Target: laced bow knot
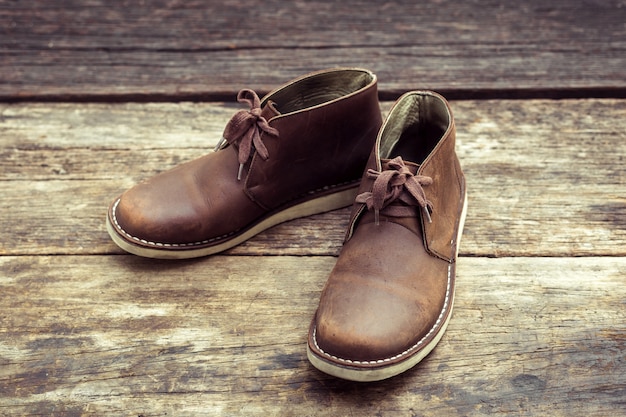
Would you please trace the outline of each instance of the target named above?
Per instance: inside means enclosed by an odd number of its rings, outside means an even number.
[[[230,120],[225,127],[222,140],[216,145],[216,150],[220,149],[224,142],[237,146],[238,150],[238,156],[239,168],[237,179],[241,180],[243,168],[244,164],[248,161],[254,150],[265,160],[269,158],[269,153],[261,138],[261,134],[265,133],[271,136],[278,137],[278,130],[270,126],[267,120],[261,116],[262,112],[260,99],[254,91],[249,89],[243,89],[238,94],[237,101],[241,103],[247,103],[250,108],[247,110],[239,110]]]
[[[369,210],[374,210],[376,225],[379,225],[379,213],[383,210],[385,215],[392,217],[407,217],[415,215],[414,206],[421,207],[429,223],[433,222],[430,215],[433,208],[432,204],[426,197],[423,186],[431,185],[433,181],[431,177],[413,174],[405,164],[401,157],[397,157],[388,162],[388,169],[381,172],[369,168],[366,174],[368,178],[374,180],[372,191],[359,194],[356,198],[356,202],[365,204]],[[398,201],[402,204],[391,204]]]

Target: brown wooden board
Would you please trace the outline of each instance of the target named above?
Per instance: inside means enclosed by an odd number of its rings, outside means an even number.
[[[511,2],[502,0],[440,1],[424,2],[402,1],[387,2],[355,0],[341,1],[227,1],[199,2],[158,0],[139,2],[93,0],[89,2],[70,1],[50,2],[39,0],[24,2],[4,0],[0,2],[0,101],[31,100],[141,100],[211,100],[228,98],[245,86],[266,92],[308,71],[335,66],[358,66],[372,69],[379,75],[381,93],[386,99],[411,89],[422,88],[435,89],[455,98],[482,97],[576,97],[599,96],[625,97],[626,93],[626,27],[626,8],[621,0],[593,1],[576,0]]]

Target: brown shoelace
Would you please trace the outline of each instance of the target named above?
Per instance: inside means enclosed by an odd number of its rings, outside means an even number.
[[[359,194],[356,198],[356,202],[366,204],[368,210],[374,210],[376,225],[379,225],[379,212],[390,217],[406,217],[417,216],[416,207],[421,207],[429,223],[432,222],[430,214],[433,208],[431,203],[426,197],[423,187],[432,184],[432,178],[427,176],[414,175],[405,164],[401,157],[397,157],[388,162],[388,168],[381,172],[371,169],[366,172],[367,177],[374,180],[372,191]]]
[[[261,133],[264,132],[269,135],[278,137],[278,130],[270,126],[265,118],[261,116],[260,100],[257,94],[253,91],[249,89],[243,89],[238,93],[237,102],[246,103],[250,106],[250,110],[240,110],[230,119],[225,128],[222,138],[216,147],[216,150],[220,149],[225,141],[238,148],[238,154],[239,170],[236,179],[241,180],[244,165],[248,160],[255,149],[261,158],[268,159],[269,155],[267,148],[261,139]]]

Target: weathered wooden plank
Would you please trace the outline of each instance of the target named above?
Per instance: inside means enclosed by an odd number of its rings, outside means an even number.
[[[110,181],[22,181],[0,182],[0,209],[3,213],[0,222],[5,229],[0,244],[0,255],[15,254],[116,254],[123,253],[112,242],[106,231],[105,225],[106,211],[113,198],[123,191],[118,182],[114,184]],[[334,255],[339,253],[348,221],[349,211],[344,209],[282,224],[229,251],[233,254],[281,255],[285,254],[306,255]],[[121,182],[130,186],[132,182]]]
[[[407,89],[422,88],[436,89],[459,97],[495,95],[624,95],[626,58],[624,52],[626,10],[619,0],[593,2],[560,0],[547,5],[541,0],[513,3],[500,0],[483,0],[436,2],[380,2],[357,0],[337,2],[316,1],[212,2],[153,1],[145,3],[117,1],[59,2],[52,4],[40,0],[27,2],[0,1],[0,100],[39,99],[105,100],[206,99],[232,94],[244,86],[267,91],[304,72],[331,66],[365,66],[379,73],[381,90],[388,97]]]
[[[421,89],[437,90],[454,99],[483,98],[558,98],[626,97],[622,68],[626,67],[622,52],[608,51],[593,55],[590,51],[603,47],[594,44],[578,50],[538,51],[540,45],[532,45],[523,49],[519,47],[473,47],[468,46],[438,47],[435,51],[422,46],[403,47],[294,49],[229,51],[208,52],[192,54],[185,52],[125,52],[113,54],[109,52],[42,52],[35,57],[19,56],[6,67],[10,73],[1,75],[5,80],[0,86],[0,101],[100,101],[107,102],[130,101],[204,101],[223,100],[243,88],[251,88],[264,93],[302,74],[324,68],[351,66],[371,69],[378,75],[380,95],[386,99],[394,99],[406,90]],[[77,73],[67,69],[76,68]],[[575,61],[581,66],[572,66]]]
[[[470,209],[462,246],[462,254],[482,256],[625,255],[626,245],[626,102],[622,100],[577,100],[555,101],[534,100],[530,101],[459,101],[452,103],[458,126],[458,152],[467,176],[470,198]],[[0,211],[0,226],[6,233],[0,244],[1,254],[81,254],[118,253],[104,229],[105,208],[116,195],[143,178],[207,152],[216,143],[228,118],[237,107],[232,104],[32,104],[0,106]],[[237,254],[336,255],[340,249],[348,211],[340,211],[295,221],[266,232],[231,252]]]
[[[356,414],[441,416],[472,415],[618,416],[625,407],[626,292],[623,275],[626,258],[460,258],[455,313],[448,330],[437,349],[417,368],[391,380],[373,384],[348,383],[321,374],[308,364],[305,354],[306,331],[334,257],[214,257],[194,261],[172,262],[146,260],[131,256],[0,256],[0,404],[0,415],[206,415],[331,416]]]
[[[626,101],[576,101],[544,101],[460,103],[456,104],[459,127],[459,156],[467,175],[472,220],[467,224],[464,239],[465,249],[474,254],[549,256],[560,253],[576,256],[595,253],[616,254],[611,248],[626,238],[626,192],[625,135],[621,128],[616,128],[616,118],[626,119]],[[480,251],[472,252],[471,247],[480,246]]]
[[[617,0],[592,3],[579,0],[556,0],[549,5],[533,0],[515,5],[499,0],[476,0],[418,4],[406,1],[389,1],[382,5],[366,0],[347,0],[340,4],[317,0],[307,1],[297,0],[286,4],[277,0],[269,0],[259,3],[224,0],[220,2],[191,2],[179,0],[153,0],[141,3],[129,3],[121,0],[61,1],[53,4],[40,0],[25,3],[5,1],[0,2],[0,18],[3,22],[0,46],[28,49],[60,48],[64,50],[98,48],[109,50],[204,50],[302,47],[353,46],[357,40],[363,45],[395,46],[401,38],[404,44],[423,43],[427,44],[459,42],[470,44],[473,40],[513,44],[520,40],[538,42],[546,40],[564,42],[571,46],[583,38],[581,32],[588,31],[590,41],[615,33],[623,33],[623,4]]]

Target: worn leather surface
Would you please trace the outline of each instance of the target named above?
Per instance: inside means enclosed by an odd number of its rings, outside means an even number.
[[[338,186],[358,181],[382,121],[377,96],[377,79],[370,71],[355,69],[332,69],[309,74],[293,81],[270,93],[261,100],[262,110],[261,114],[280,134],[276,137],[261,132],[261,138],[269,153],[268,159],[261,158],[255,149],[243,168],[241,181],[236,178],[239,168],[237,144],[228,144],[219,150],[155,176],[125,192],[112,206],[109,215],[120,236],[134,236],[133,243],[148,246],[179,244],[188,246],[207,245],[223,240],[258,221],[268,214],[290,204],[316,198]]]
[[[457,233],[465,196],[465,182],[455,150],[455,127],[450,109],[443,98],[433,93],[421,92],[402,96],[392,110],[381,131],[366,167],[380,172],[388,169],[389,159],[397,157],[408,158],[423,155],[423,160],[407,160],[405,164],[413,174],[430,176],[433,183],[423,187],[426,196],[432,204],[431,224],[423,213],[423,208],[415,207],[415,216],[403,217],[386,216],[382,210],[376,225],[374,213],[361,203],[354,204],[344,246],[323,290],[318,310],[312,322],[309,337],[309,349],[320,357],[341,366],[368,368],[387,365],[405,360],[434,339],[451,310],[451,302],[454,291],[455,265]],[[438,137],[422,137],[415,126],[428,125],[433,99],[439,108],[434,130],[446,120]],[[373,180],[364,174],[359,193],[372,191]],[[413,101],[416,105],[407,105],[404,101]]]

